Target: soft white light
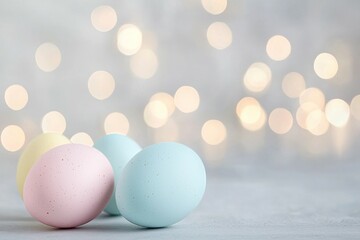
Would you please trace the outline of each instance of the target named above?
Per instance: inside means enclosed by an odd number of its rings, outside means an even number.
[[[85,145],[89,146],[93,146],[94,143],[91,137],[91,136],[84,132],[80,132],[75,134],[70,139],[72,143],[82,144]]]
[[[296,120],[299,126],[304,129],[307,129],[306,122],[307,117],[309,113],[309,112],[304,109],[303,107],[299,106],[296,112]]]
[[[330,79],[334,77],[337,74],[338,70],[338,63],[336,59],[332,54],[328,53],[320,53],[316,58],[314,62],[314,68],[315,72],[320,78],[325,79]]]
[[[1,134],[1,142],[3,146],[6,150],[11,152],[15,152],[22,148],[25,142],[25,134],[22,128],[16,125],[7,125],[3,130]]]
[[[244,76],[244,84],[246,88],[250,91],[255,92],[261,92],[265,90],[269,85],[271,81],[271,71],[269,67],[265,64],[260,62],[258,62],[251,65],[250,66],[246,72]]]
[[[196,111],[198,109],[200,102],[200,97],[196,89],[190,86],[181,86],[176,92],[174,97],[174,101],[175,105],[181,112],[188,113]]]
[[[4,98],[7,106],[11,109],[16,111],[20,110],[24,108],[28,102],[28,94],[26,90],[23,86],[16,84],[8,87],[5,92]]]
[[[123,113],[117,112],[113,112],[109,114],[108,114],[104,122],[104,129],[106,134],[116,133],[126,135],[129,131],[130,125],[129,127],[129,122],[127,118]]]
[[[307,130],[314,135],[319,136],[324,134],[328,131],[329,125],[329,123],[326,118],[325,114],[322,110],[318,109],[315,110],[310,112],[307,116],[305,121],[306,127]]]
[[[290,72],[283,78],[282,85],[282,89],[283,91],[286,95],[287,96],[291,98],[296,98],[300,96],[301,92],[305,91],[306,85],[304,78],[300,73],[294,72]]]
[[[59,133],[61,134],[65,131],[66,127],[66,122],[65,118],[60,112],[56,111],[50,111],[52,112],[48,112],[42,119],[42,129],[44,133],[46,132],[50,132]]]
[[[113,29],[117,22],[117,16],[115,11],[111,6],[103,5],[94,9],[91,14],[91,20],[93,27],[97,30],[101,32],[107,32]]]
[[[159,92],[150,97],[150,101],[155,101],[155,100],[163,102],[166,106],[167,107],[168,117],[170,117],[173,113],[175,109],[174,99],[170,94],[163,92]]]
[[[266,121],[267,115],[266,117],[266,113],[260,104],[255,98],[249,97],[245,97],[239,101],[236,107],[236,112],[242,126],[246,129],[250,131],[257,131],[261,129],[264,125]]]
[[[88,89],[91,95],[95,98],[99,100],[103,100],[109,98],[112,94],[115,88],[115,81],[112,75],[109,73],[105,71],[95,71],[90,77],[88,81]]]
[[[281,61],[285,59],[290,55],[291,51],[291,46],[289,41],[286,37],[279,35],[275,35],[268,40],[266,47],[266,51],[269,57],[274,60],[277,61]]]
[[[218,15],[224,12],[227,6],[227,0],[201,0],[202,5],[205,10],[211,14],[216,15]]]
[[[217,145],[221,143],[225,140],[227,133],[225,125],[222,122],[218,120],[213,119],[205,122],[202,127],[201,134],[202,138],[207,144],[212,145]]]
[[[165,125],[168,119],[168,112],[167,107],[163,102],[156,100],[154,101],[150,101],[146,106],[144,110],[144,120],[146,124],[150,127],[155,128],[159,128]]]
[[[325,96],[323,92],[320,89],[316,88],[307,88],[300,94],[299,99],[299,103],[300,105],[305,111],[310,112],[310,111],[315,109],[316,108],[323,109],[325,105]]]
[[[340,99],[332,99],[326,104],[325,111],[326,117],[327,119],[333,126],[338,127],[344,127],[347,123],[349,119],[350,113],[350,108],[349,106],[344,100]]]
[[[214,22],[208,27],[207,32],[207,38],[210,45],[216,49],[221,50],[226,48],[230,46],[232,42],[232,32],[230,28],[226,23],[220,22]]]
[[[40,45],[37,49],[35,53],[35,58],[37,66],[43,71],[46,72],[51,72],[58,68],[61,62],[61,53],[59,49],[55,44],[46,42]]]
[[[270,113],[268,122],[269,124],[270,129],[274,132],[278,134],[284,134],[288,132],[292,128],[293,124],[293,118],[291,112],[284,108],[276,108]]]
[[[141,47],[142,43],[142,33],[138,27],[136,25],[132,24],[123,24],[119,29],[117,35],[117,44],[118,50],[122,53],[126,55],[133,55],[137,53]]]

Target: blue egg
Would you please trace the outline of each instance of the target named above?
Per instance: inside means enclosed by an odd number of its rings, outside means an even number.
[[[99,139],[95,142],[94,147],[99,150],[107,157],[113,168],[114,174],[115,188],[117,184],[122,171],[125,166],[132,157],[142,149],[135,141],[128,137],[123,135],[117,134],[109,134]],[[112,215],[120,215],[116,202],[115,197],[115,192],[114,190],[109,202],[105,208],[104,211]]]
[[[151,228],[166,227],[178,222],[187,216],[200,202],[204,194],[206,186],[206,172],[202,160],[193,150],[186,146],[178,143],[164,142],[147,147],[133,157],[123,170],[116,188],[116,200],[121,214],[129,221],[137,225]]]

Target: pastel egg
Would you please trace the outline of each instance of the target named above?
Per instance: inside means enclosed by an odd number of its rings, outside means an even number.
[[[24,186],[23,197],[26,209],[35,218],[44,224],[58,228],[71,228],[79,226],[88,222],[95,218],[104,208],[108,202],[113,191],[114,183],[114,179],[112,167],[106,157],[99,151],[94,148],[80,144],[66,144],[54,148],[43,154],[39,160],[34,164],[27,177]]]
[[[39,135],[29,142],[25,149],[20,157],[17,167],[17,172],[16,176],[17,188],[22,198],[23,192],[24,183],[29,171],[34,164],[40,157],[43,154],[49,150],[57,146],[65,144],[70,143],[70,140],[64,136],[60,134],[52,133],[46,133]]]
[[[95,142],[94,147],[99,150],[107,157],[113,168],[114,173],[115,185],[116,186],[122,171],[125,166],[130,159],[137,153],[142,149],[135,141],[128,137],[123,135],[117,134],[109,134],[99,139]],[[109,202],[105,208],[104,211],[112,215],[121,215],[116,204],[115,195],[115,191],[114,191]]]
[[[134,156],[125,167],[120,177],[116,190],[116,200],[121,214],[129,221],[140,226],[153,228],[170,226],[186,217],[200,202],[206,189],[206,172],[202,161],[198,155],[191,149],[184,145],[176,143],[165,142],[149,146]]]

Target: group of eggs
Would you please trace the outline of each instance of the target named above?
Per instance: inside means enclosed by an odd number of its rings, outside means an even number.
[[[169,226],[181,220],[193,210],[200,203],[206,187],[206,173],[202,160],[193,150],[186,146],[175,142],[165,142],[152,145],[143,149],[133,140],[125,135],[113,134],[106,135],[96,141],[93,147],[71,143],[64,135],[52,133],[45,133],[36,137],[27,145],[20,158],[18,163],[16,180],[19,192],[23,199],[26,208],[31,215],[44,224],[58,228],[73,228],[87,223],[104,211],[111,215],[121,215],[130,222],[140,226],[152,228]]]

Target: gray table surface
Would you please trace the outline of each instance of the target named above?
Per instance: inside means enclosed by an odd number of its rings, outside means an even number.
[[[0,215],[0,239],[140,239],[360,239],[360,194],[359,190],[360,177],[358,173],[360,165],[353,162],[348,163],[334,163],[316,166],[276,166],[256,164],[236,165],[212,168],[208,168],[208,181],[206,193],[200,205],[195,211],[182,221],[169,228],[157,229],[144,229],[131,224],[122,217],[112,217],[102,214],[91,222],[76,229],[64,230],[59,230],[48,227],[31,218],[25,209],[15,189],[15,163],[10,163],[1,170],[2,179],[0,187],[1,194]]]

